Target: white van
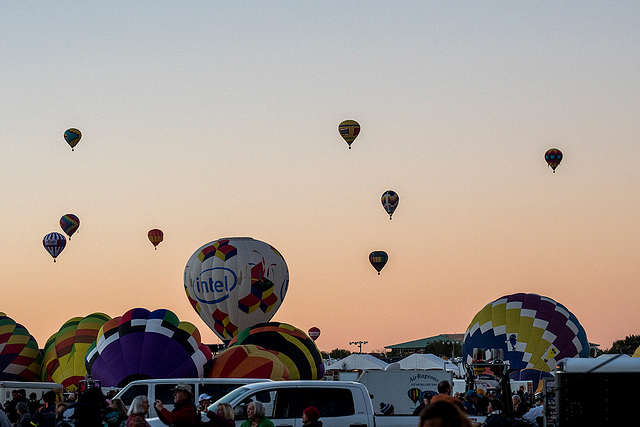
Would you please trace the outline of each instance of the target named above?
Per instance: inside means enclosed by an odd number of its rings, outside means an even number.
[[[46,392],[53,391],[59,396],[58,399],[62,399],[63,387],[60,383],[46,382],[31,382],[9,381],[0,381],[0,404],[4,407],[5,402],[12,400],[11,391],[16,390],[25,389],[25,396],[28,400],[30,393],[36,393],[37,399],[41,399]]]
[[[117,393],[115,397],[121,399],[128,408],[135,397],[142,395],[147,396],[150,403],[149,413],[149,417],[158,417],[152,403],[157,399],[161,400],[163,404],[168,410],[172,410],[174,402],[172,388],[181,383],[190,385],[194,394],[194,403],[197,405],[198,396],[203,393],[209,394],[214,402],[231,391],[243,385],[251,383],[271,381],[267,379],[223,378],[175,378],[171,379],[159,379],[137,380],[130,383]]]

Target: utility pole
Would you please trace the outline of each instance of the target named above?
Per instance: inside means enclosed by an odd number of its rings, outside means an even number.
[[[368,342],[366,341],[352,341],[348,343],[351,345],[355,345],[359,346],[359,353],[362,353],[362,345],[364,344],[368,344]]]

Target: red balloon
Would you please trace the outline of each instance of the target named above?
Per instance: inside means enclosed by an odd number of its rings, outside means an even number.
[[[319,328],[315,327],[311,327],[308,331],[308,335],[315,341],[320,335],[321,332]]]

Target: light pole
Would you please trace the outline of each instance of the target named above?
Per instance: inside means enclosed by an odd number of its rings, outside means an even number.
[[[352,341],[348,343],[351,345],[355,345],[359,346],[359,353],[362,353],[362,345],[369,343],[366,341]]]

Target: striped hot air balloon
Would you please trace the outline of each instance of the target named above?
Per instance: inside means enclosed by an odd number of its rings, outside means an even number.
[[[43,237],[43,244],[45,249],[53,258],[55,263],[57,257],[64,249],[66,245],[66,238],[61,234],[56,232],[52,232]]]
[[[157,229],[153,229],[148,232],[148,238],[153,245],[156,250],[159,243],[163,242],[163,233],[161,230]]]
[[[56,382],[62,384],[69,392],[78,388],[79,380],[84,380],[86,375],[85,358],[87,351],[95,341],[100,329],[111,317],[103,313],[93,313],[85,317],[73,317],[63,324],[59,331],[51,336],[44,347],[43,380]]]
[[[0,313],[0,381],[34,381],[38,379],[40,375],[42,360],[42,356],[35,338],[30,334],[26,328],[9,317],[4,313]]]
[[[338,128],[339,132],[342,137],[347,143],[351,150],[351,145],[355,139],[356,139],[360,132],[360,126],[357,121],[351,120],[345,120],[339,124]]]
[[[488,304],[475,315],[466,331],[462,347],[462,356],[471,365],[474,348],[485,349],[503,349],[504,359],[509,361],[510,368],[519,370],[532,368],[542,371],[549,372],[555,368],[557,361],[567,357],[589,357],[589,345],[584,328],[580,324],[577,318],[566,307],[550,298],[534,294],[518,293],[502,297]]]
[[[262,378],[274,380],[289,380],[289,371],[287,367],[279,358],[277,352],[268,350],[262,347],[254,345],[235,345],[226,349],[213,359],[213,366],[208,376],[211,378]]]
[[[244,330],[230,342],[230,348],[235,345],[256,345],[277,353],[280,360],[285,364],[289,371],[290,380],[305,379],[313,380],[324,378],[324,366],[320,352],[312,339],[300,329],[286,323],[268,322],[258,324]]]

